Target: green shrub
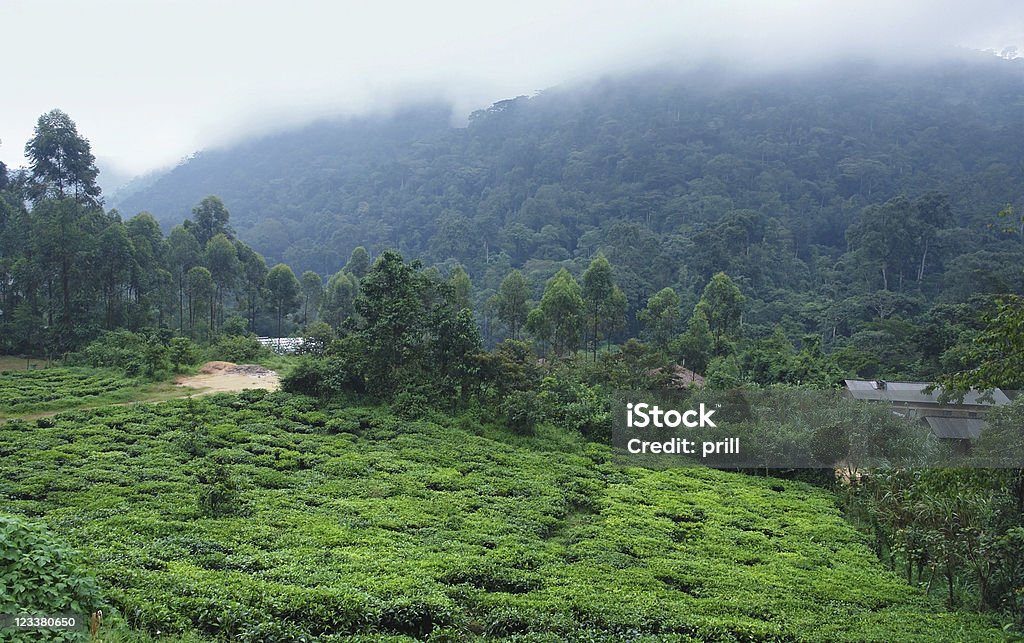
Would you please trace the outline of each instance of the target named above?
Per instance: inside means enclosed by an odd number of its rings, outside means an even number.
[[[238,485],[225,464],[221,462],[215,462],[207,465],[197,476],[200,487],[198,494],[198,504],[203,515],[214,517],[220,517],[239,513],[241,509],[240,497]]]
[[[84,618],[101,607],[101,595],[96,580],[80,566],[77,553],[51,535],[45,528],[12,516],[0,516],[0,613],[5,615],[22,613],[45,614],[66,614]]]
[[[158,332],[152,334],[136,333],[121,329],[106,332],[77,353],[70,355],[67,360],[68,364],[121,369],[129,377],[155,377],[168,366],[168,347]]]
[[[321,358],[302,356],[288,374],[282,378],[281,383],[283,391],[316,397],[324,397],[330,394],[327,382],[329,375],[329,365],[327,360]]]
[[[241,336],[228,336],[222,337],[208,349],[208,355],[210,359],[228,361],[238,363],[250,363],[269,356],[271,352],[259,342],[255,335],[243,335]]]
[[[221,328],[221,332],[228,337],[234,337],[249,335],[248,323],[246,319],[236,314],[227,317]]]
[[[182,337],[175,337],[170,340],[168,351],[168,359],[172,365],[175,371],[179,371],[183,366],[195,364],[199,359],[200,350],[198,346],[188,338]]]
[[[402,418],[411,420],[427,417],[431,412],[432,405],[430,400],[424,392],[416,390],[403,390],[395,396],[390,408],[395,415]]]
[[[539,400],[537,394],[532,391],[512,391],[503,398],[501,406],[506,426],[515,433],[522,435],[533,435],[538,421],[542,418],[542,414]]]
[[[563,377],[546,377],[542,382],[539,402],[543,418],[561,427],[578,432],[588,439],[607,442],[611,440],[612,416],[609,399],[596,389],[585,384]]]

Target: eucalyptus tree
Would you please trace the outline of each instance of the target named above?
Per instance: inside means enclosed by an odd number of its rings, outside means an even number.
[[[678,294],[670,287],[666,287],[650,298],[645,309],[638,314],[638,319],[644,326],[645,331],[653,345],[662,351],[666,351],[671,340],[677,332],[681,317],[681,300]]]
[[[460,265],[456,265],[452,270],[449,276],[448,283],[452,289],[453,307],[456,312],[466,309],[472,311],[472,302],[473,286],[469,276],[465,269]]]
[[[216,288],[211,273],[205,266],[195,266],[188,270],[187,277],[189,323],[190,335],[192,334],[196,325],[200,304],[209,303],[210,317],[210,328],[212,332],[213,322],[214,300]]]
[[[315,318],[323,296],[323,284],[320,275],[313,271],[305,271],[301,276],[302,306],[302,324],[304,328],[309,323],[309,314],[311,309]]]
[[[324,291],[319,312],[319,317],[328,324],[337,332],[342,330],[344,322],[355,313],[354,301],[358,291],[357,280],[354,275],[341,270],[330,278]]]
[[[268,293],[268,298],[275,311],[277,322],[277,336],[279,339],[282,335],[283,320],[284,316],[298,309],[299,301],[300,285],[290,267],[283,263],[279,263],[269,270],[265,282]]]
[[[203,262],[210,272],[215,286],[215,300],[216,310],[211,309],[211,331],[215,331],[217,327],[217,320],[223,313],[225,293],[233,288],[241,270],[241,265],[238,259],[236,248],[224,233],[218,233],[207,242],[205,249]]]
[[[513,270],[502,280],[497,297],[497,317],[508,326],[512,339],[520,340],[520,331],[526,323],[529,312],[529,285],[526,279],[519,270]]]
[[[185,222],[186,227],[191,228],[202,248],[218,234],[223,234],[230,239],[235,236],[229,224],[230,215],[224,203],[219,197],[212,195],[204,198],[192,210],[193,220]]]
[[[28,193],[31,199],[36,202],[46,199],[60,199],[70,198],[78,203],[86,205],[98,205],[100,201],[100,187],[95,183],[99,172],[88,140],[79,134],[75,122],[65,113],[57,108],[39,117],[32,137],[25,146],[25,155],[29,161],[29,172]]]
[[[367,274],[371,268],[371,261],[370,256],[366,249],[362,246],[358,246],[352,252],[348,261],[343,268],[343,271],[353,275],[358,279],[362,279]]]
[[[552,347],[555,355],[559,357],[576,350],[580,346],[584,304],[579,284],[566,269],[562,268],[547,283],[539,307],[545,326],[549,330]]]
[[[599,343],[603,339],[610,340],[612,333],[623,330],[625,326],[628,302],[623,292],[614,282],[612,267],[604,255],[599,253],[592,261],[583,275],[582,295],[584,300],[586,323],[586,335],[596,362]]]
[[[167,263],[178,289],[178,330],[183,330],[185,326],[184,303],[186,291],[190,291],[188,276],[189,271],[199,263],[201,251],[198,241],[192,232],[181,224],[172,229],[167,240]],[[191,299],[191,294],[189,300],[189,329],[192,325]]]

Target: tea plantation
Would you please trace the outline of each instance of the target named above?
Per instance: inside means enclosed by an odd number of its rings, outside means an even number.
[[[982,616],[945,612],[882,567],[862,536],[841,517],[829,492],[801,483],[707,470],[626,470],[609,463],[609,450],[547,429],[535,438],[515,438],[470,417],[409,421],[380,408],[321,409],[308,398],[257,391],[161,404],[69,412],[36,421],[14,420],[0,426],[0,503],[3,512],[38,522],[80,552],[111,607],[136,631],[167,636],[249,641],[422,639],[456,641],[487,637],[521,640],[822,640],[1003,640],[1003,633]]]
[[[137,381],[124,377],[119,371],[81,368],[47,368],[33,371],[0,371],[0,418],[7,416],[45,410],[68,408],[85,404],[127,400],[135,396]]]

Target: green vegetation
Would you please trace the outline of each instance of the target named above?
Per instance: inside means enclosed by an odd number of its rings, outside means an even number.
[[[29,614],[76,617],[81,622],[102,606],[101,591],[94,577],[81,566],[78,554],[56,539],[45,529],[21,518],[0,515],[0,610],[1,615]],[[50,640],[80,640],[73,632],[54,635]]]
[[[324,408],[306,397],[256,392],[181,402],[60,414],[44,425],[15,420],[0,427],[0,491],[9,512],[36,516],[82,552],[110,602],[135,629],[252,640],[287,639],[301,635],[390,633],[434,640],[464,640],[475,636],[632,637],[650,634],[686,639],[868,640],[1000,640],[1003,633],[982,617],[944,612],[877,562],[866,538],[844,522],[830,493],[803,483],[705,470],[650,471],[612,466],[607,448],[583,442],[547,425],[536,438],[516,438],[470,415],[408,422],[377,407]]]
[[[1024,347],[1022,169],[1016,130],[1023,91],[1016,62],[991,60],[899,71],[837,65],[829,74],[730,79],[712,70],[621,79],[501,102],[452,129],[448,114],[429,110],[269,137],[257,146],[200,155],[158,181],[128,220],[102,206],[90,144],[59,109],[42,115],[26,148],[30,167],[10,173],[0,164],[0,351],[57,361],[61,367],[19,371],[32,359],[0,360],[0,417],[21,416],[0,426],[0,500],[16,518],[0,521],[0,580],[8,580],[15,557],[41,546],[61,566],[46,599],[96,602],[89,575],[117,614],[109,640],[145,640],[159,635],[263,641],[388,636],[456,640],[485,636],[530,640],[667,638],[677,640],[998,640],[1024,625],[1024,469],[968,471],[865,468],[871,447],[897,445],[915,455],[935,440],[888,410],[836,399],[835,388],[846,377],[940,381],[954,396],[971,387],[1020,387]],[[706,375],[707,389],[785,402],[811,392],[826,401],[809,420],[752,404],[738,429],[760,448],[842,456],[845,480],[831,466],[799,471],[640,470],[609,462],[614,391],[639,390],[676,395],[688,368]],[[122,407],[112,403],[173,398],[166,377],[213,359],[261,363],[281,372],[286,391]],[[1018,401],[994,412],[972,455],[1021,463],[1023,405]],[[303,336],[299,357],[272,355],[255,334]],[[91,572],[78,576],[54,536],[80,549]],[[46,534],[19,517],[45,522]]]
[[[14,371],[0,372],[0,417],[86,406],[91,406],[135,400],[149,392],[155,392],[159,387],[154,386],[141,390],[139,381],[126,378],[116,371],[81,368],[54,368],[27,371]]]

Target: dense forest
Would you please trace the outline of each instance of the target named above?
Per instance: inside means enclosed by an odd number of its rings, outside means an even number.
[[[849,345],[873,354],[876,374],[929,376],[944,345],[909,349],[907,320],[956,315],[952,308],[978,294],[1020,291],[1021,206],[1024,172],[1018,138],[1024,77],[1021,62],[986,58],[941,65],[903,68],[848,64],[815,71],[743,76],[732,70],[709,68],[684,74],[663,72],[607,80],[587,87],[566,87],[501,102],[472,115],[465,127],[451,127],[446,109],[426,108],[339,123],[323,123],[223,150],[202,153],[120,204],[130,211],[149,210],[167,226],[209,193],[223,198],[239,236],[264,256],[327,276],[337,271],[358,245],[375,255],[390,247],[447,271],[460,264],[473,279],[475,309],[489,343],[511,329],[489,330],[494,296],[511,268],[522,270],[537,301],[547,280],[563,267],[579,279],[596,254],[606,256],[628,301],[629,323],[619,338],[639,333],[638,314],[656,292],[670,286],[681,298],[686,316],[713,275],[725,271],[748,299],[742,322],[748,337],[766,337],[779,325],[792,341],[816,333],[828,351]]]
[[[1021,62],[987,58],[905,69],[853,64],[766,76],[712,68],[686,73],[654,72],[507,100],[472,115],[467,127],[451,127],[447,109],[414,109],[386,117],[320,124],[194,157],[119,205],[121,210],[103,211],[88,142],[60,111],[44,116],[26,150],[31,166],[4,173],[0,227],[0,324],[5,350],[58,354],[81,347],[105,329],[167,327],[206,341],[226,331],[286,335],[321,317],[338,333],[352,308],[359,278],[381,252],[391,247],[438,269],[432,279],[456,281],[488,347],[505,338],[532,338],[555,353],[638,337],[655,342],[700,371],[725,352],[719,327],[710,352],[701,337],[682,338],[707,287],[739,289],[731,335],[775,351],[822,350],[839,362],[834,374],[926,378],[963,366],[963,336],[974,331],[988,295],[1020,292],[1024,253],[1019,113],[1024,87]],[[581,286],[576,327],[553,329],[550,291]],[[779,379],[749,359],[727,366],[734,376],[764,383]],[[587,272],[597,261],[605,272],[587,291]]]

